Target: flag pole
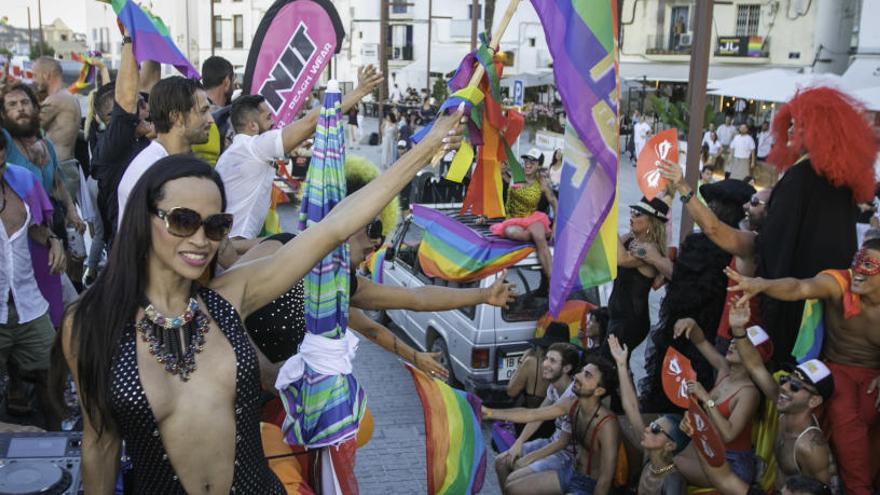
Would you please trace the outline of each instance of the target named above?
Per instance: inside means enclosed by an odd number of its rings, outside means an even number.
[[[501,39],[512,19],[521,1],[522,0],[510,0],[507,9],[490,41],[489,48],[494,54],[497,50]],[[483,66],[477,62],[474,72],[467,86],[472,87],[478,86],[485,73]],[[436,166],[445,154],[441,149],[431,160],[431,165]]]

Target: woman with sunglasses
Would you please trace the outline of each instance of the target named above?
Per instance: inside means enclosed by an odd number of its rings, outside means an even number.
[[[657,276],[671,277],[672,263],[666,256],[666,225],[669,206],[661,199],[657,197],[649,201],[645,198],[630,207],[630,232],[619,237],[618,252],[618,276],[615,280],[608,304],[609,315],[608,334],[617,336],[629,349],[634,349],[644,340],[650,330],[649,293]]]
[[[159,160],[137,183],[129,200],[107,268],[67,315],[54,351],[57,375],[64,376],[62,353],[79,389],[84,423],[82,456],[85,492],[105,495],[114,491],[122,440],[132,464],[133,493],[284,493],[284,489],[268,468],[259,438],[260,386],[272,390],[273,370],[253,348],[240,320],[282,295],[338,244],[373,220],[382,207],[408,182],[438,148],[454,149],[461,138],[454,129],[462,111],[439,120],[424,141],[383,175],[338,205],[322,222],[306,230],[272,256],[225,272],[202,287],[195,282],[214,260],[220,243],[231,229],[232,216],[223,213],[226,205],[222,181],[212,168],[190,155],[176,155]]]
[[[693,318],[685,318],[675,322],[673,338],[686,337],[717,372],[712,390],[707,392],[697,380],[687,382],[688,392],[702,402],[704,408],[726,447],[726,458],[734,473],[747,483],[753,483],[757,468],[752,439],[752,427],[757,417],[761,396],[741,358],[736,346],[730,344],[724,356],[705,338],[703,331]],[[692,485],[706,487],[711,486],[701,469],[696,458],[699,454],[693,449],[687,449],[676,461],[682,473]],[[773,344],[766,332],[757,325],[749,328],[747,336],[761,355],[762,360],[766,363],[773,354]]]
[[[638,494],[643,495],[661,494],[666,495],[676,495],[683,492],[684,482],[677,470],[673,458],[687,447],[689,440],[679,429],[681,416],[668,414],[660,416],[646,426],[639,409],[635,387],[628,368],[629,350],[625,344],[621,344],[617,337],[612,335],[608,340],[610,352],[616,362],[620,387],[621,400],[626,417],[630,424],[631,429],[621,428],[626,433],[642,434],[639,439],[631,438],[632,444],[644,450],[646,457],[639,481]]]

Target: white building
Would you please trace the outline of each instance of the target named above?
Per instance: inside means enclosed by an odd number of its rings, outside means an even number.
[[[431,43],[428,43],[428,0],[409,0],[410,5],[393,6],[389,8],[387,40],[388,76],[389,85],[398,84],[402,89],[408,87],[425,88],[428,69],[428,52],[430,47],[432,78],[452,72],[470,49],[471,31],[471,0],[433,0]],[[269,0],[189,0],[198,4],[197,26],[190,32],[197,32],[197,53],[192,53],[193,60],[202,61],[213,53],[226,58],[243,74],[253,37],[265,12],[273,2]],[[343,82],[354,82],[357,67],[364,64],[378,64],[380,33],[380,0],[335,0],[334,3],[346,32],[340,52],[331,63],[329,75]],[[505,70],[509,74],[539,72],[549,66],[550,58],[537,16],[530,2],[522,2],[502,41],[502,49],[512,54],[513,65]],[[495,15],[495,25],[499,22],[507,3],[499,2]],[[482,1],[478,13],[478,31],[484,30]],[[210,15],[212,3],[214,10],[213,23]]]

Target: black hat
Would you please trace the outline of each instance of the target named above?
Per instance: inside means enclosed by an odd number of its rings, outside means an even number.
[[[834,381],[832,373],[825,363],[817,359],[811,359],[795,366],[788,363],[783,365],[783,369],[790,372],[795,375],[804,382],[814,387],[826,403],[834,393]]]
[[[643,196],[639,202],[630,206],[631,209],[635,210],[658,219],[664,222],[668,221],[669,206],[664,201],[658,197],[656,197],[649,201]]]
[[[540,347],[547,348],[555,343],[564,342],[570,342],[570,333],[568,325],[557,321],[553,321],[546,328],[543,336],[539,338],[535,338],[531,340],[532,344]]]
[[[731,202],[737,205],[741,205],[749,201],[756,192],[755,188],[743,181],[735,179],[727,179],[709,184],[705,184],[700,187],[700,193],[707,203],[715,200],[725,202]]]

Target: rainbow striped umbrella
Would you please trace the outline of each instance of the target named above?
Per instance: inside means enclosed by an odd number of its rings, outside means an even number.
[[[304,280],[307,335],[298,354],[289,360],[282,369],[295,369],[284,382],[280,377],[276,385],[287,412],[283,430],[286,443],[313,448],[340,444],[354,437],[365,410],[365,394],[352,373],[349,360],[356,346],[356,338],[346,334],[349,300],[349,249],[346,243],[334,249],[313,268]],[[335,81],[329,82],[317,127],[312,158],[306,180],[299,222],[300,231],[321,221],[346,195],[344,164],[344,134],[341,110],[341,94]]]

